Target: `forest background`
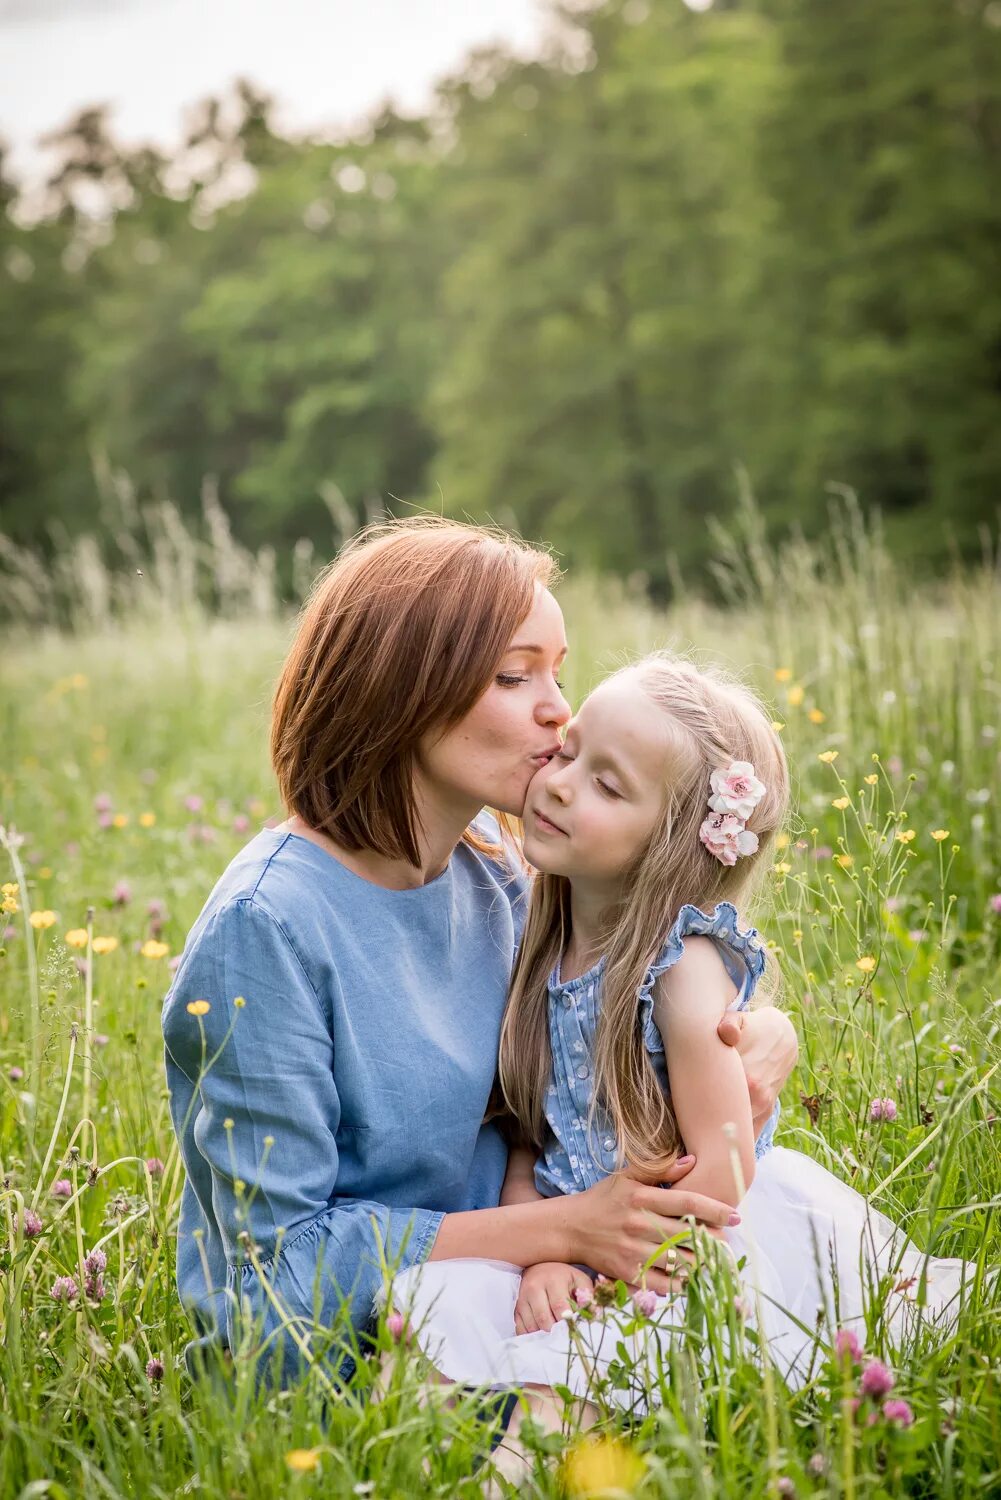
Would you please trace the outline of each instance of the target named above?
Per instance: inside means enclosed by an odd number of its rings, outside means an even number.
[[[117,532],[104,515],[112,472],[127,472],[134,497],[171,504],[197,525],[207,492],[220,495],[240,543],[274,551],[285,579],[294,542],[306,537],[325,554],[373,515],[426,505],[545,537],[570,564],[635,578],[664,600],[681,576],[699,577],[744,488],[752,487],[769,532],[824,530],[831,492],[849,488],[882,513],[889,547],[917,570],[980,554],[997,513],[1001,450],[1001,11],[999,0],[720,0],[704,11],[670,0],[614,0],[598,6],[553,6],[549,45],[532,61],[493,48],[471,55],[418,118],[385,109],[351,138],[334,143],[278,134],[273,103],[249,82],[201,106],[178,153],[120,145],[102,108],[87,109],[57,135],[58,165],[44,184],[20,185],[0,168],[0,565],[24,576],[24,550],[55,557],[85,531],[112,553]]]

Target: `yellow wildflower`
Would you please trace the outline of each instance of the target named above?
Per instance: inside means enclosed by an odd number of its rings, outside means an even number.
[[[787,862],[780,862],[775,864],[774,868],[775,874],[782,876],[790,872],[792,866]]]
[[[811,722],[818,725],[824,723],[826,719],[826,714],[817,708],[813,708],[808,713],[808,717]]]
[[[771,726],[777,733],[780,732],[784,729],[785,725],[784,721],[774,720],[771,722]]]
[[[294,1449],[285,1454],[285,1462],[289,1469],[297,1473],[306,1473],[315,1471],[319,1466],[319,1452],[315,1449]]]
[[[788,834],[784,833],[777,833],[775,840],[775,847],[779,850],[785,849],[789,845],[790,839]]]
[[[854,862],[853,856],[849,854],[841,854],[834,857],[834,862],[842,868],[846,869],[851,868]]]
[[[0,889],[4,896],[17,896],[19,887],[16,882],[5,882]]]
[[[835,750],[827,750],[818,754],[818,758],[822,763],[831,764],[837,759],[839,751]]]
[[[87,944],[87,933],[86,929],[72,929],[64,934],[64,941],[68,946],[76,948],[84,948]]]
[[[123,828],[127,826],[129,819],[127,814],[119,813],[114,816],[113,820],[113,826],[117,828]]]
[[[802,942],[803,936],[803,931],[800,929],[794,929],[792,936],[794,942],[798,944]]]
[[[856,960],[856,967],[865,974],[869,974],[873,972],[877,965],[877,961],[875,957],[869,955],[865,955]]]
[[[805,694],[805,690],[801,684],[794,684],[787,692],[787,701],[791,707],[797,707],[802,704]]]
[[[45,880],[50,879],[52,875],[52,870],[49,866],[44,866],[39,869],[38,874],[39,878]]]
[[[152,812],[148,811],[139,815],[138,821],[141,827],[146,828],[151,828],[157,823],[156,814]]]
[[[846,809],[850,806],[850,798],[846,796],[842,796],[832,801],[831,806],[838,810],[842,811]]]
[[[937,842],[940,842],[949,837],[949,830],[940,828],[931,831],[931,838]]]
[[[201,1016],[207,1014],[211,1008],[210,1004],[207,1000],[199,999],[187,1003],[186,1008],[187,1013],[197,1016]]]
[[[140,951],[141,955],[147,958],[154,959],[165,957],[169,952],[169,945],[154,939],[149,939],[142,944]]]
[[[113,936],[100,936],[93,939],[93,951],[99,955],[113,952],[119,945],[119,941],[117,937]]]
[[[235,1008],[240,1009],[244,1008],[246,1004],[246,999],[242,996],[236,996],[233,1002]]]
[[[259,799],[254,799],[248,803],[248,810],[253,817],[263,817],[267,810],[267,805]]]
[[[911,829],[897,831],[896,839],[903,844],[908,844],[913,841],[916,835],[915,830]]]
[[[56,921],[56,915],[51,909],[32,912],[29,919],[31,926],[37,929],[45,929],[52,926]]]
[[[774,673],[776,681],[783,682],[789,681],[792,676],[792,672],[791,668],[785,667],[778,667]]]
[[[6,914],[15,914],[18,910],[18,904],[15,896],[4,896],[0,909]]]
[[[645,1466],[640,1456],[626,1443],[616,1437],[604,1437],[596,1439],[588,1439],[574,1447],[563,1462],[563,1481],[568,1494],[574,1500],[613,1493],[627,1495],[636,1489],[645,1474]]]

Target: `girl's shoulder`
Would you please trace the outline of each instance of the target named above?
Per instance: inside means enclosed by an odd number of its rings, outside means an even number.
[[[766,965],[765,942],[753,926],[741,927],[739,913],[731,902],[719,902],[710,913],[692,904],[683,905],[667,932],[662,945],[647,969],[638,992],[641,1025],[648,1050],[663,1051],[662,1039],[653,1019],[654,990],[658,979],[680,961],[685,952],[686,940],[693,937],[708,938],[715,944],[729,976],[741,992],[740,1009],[747,1006]]]

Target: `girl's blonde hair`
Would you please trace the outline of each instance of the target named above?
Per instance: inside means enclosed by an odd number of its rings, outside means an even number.
[[[789,798],[788,768],[782,745],[764,706],[751,690],[725,672],[663,650],[613,675],[631,675],[668,718],[670,729],[662,814],[623,882],[622,902],[605,913],[605,963],[596,1046],[592,1115],[599,1102],[608,1113],[623,1158],[634,1168],[657,1175],[678,1155],[680,1141],[676,1121],[644,1047],[638,1017],[638,991],[681,907],[688,902],[709,911],[721,900],[744,906],[770,859],[775,834],[785,817]],[[570,935],[570,883],[566,877],[542,873],[535,880],[500,1037],[499,1086],[518,1139],[541,1148],[545,1126],[543,1103],[551,1073],[547,983]],[[758,851],[726,867],[699,840],[699,827],[709,814],[710,772],[735,760],[750,761],[767,790],[746,824],[759,838]]]

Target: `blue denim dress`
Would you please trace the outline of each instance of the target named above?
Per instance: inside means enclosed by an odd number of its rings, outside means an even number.
[[[186,1170],[177,1241],[178,1291],[204,1337],[234,1348],[241,1311],[262,1315],[266,1335],[289,1313],[302,1331],[333,1324],[343,1298],[358,1329],[367,1325],[382,1278],[381,1259],[406,1267],[428,1257],[445,1213],[497,1206],[508,1153],[496,1122],[482,1124],[496,1069],[500,1024],[523,914],[525,878],[462,842],[439,877],[416,890],[387,890],[357,876],[311,841],[267,827],[254,837],[222,874],[189,936],[161,1017],[171,1112]],[[285,1346],[288,1374],[294,1369],[295,1349]],[[337,1368],[346,1377],[353,1365],[346,1356]]]
[[[617,1141],[607,1113],[600,1105],[595,1109],[589,1136],[587,1126],[593,1095],[593,1061],[605,959],[574,980],[561,981],[558,964],[548,984],[549,1033],[554,1067],[544,1106],[548,1129],[535,1169],[536,1188],[546,1197],[586,1190],[617,1169]],[[653,1019],[654,987],[658,977],[677,962],[684,950],[684,939],[690,935],[709,936],[714,942],[739,992],[730,1009],[747,1009],[765,966],[764,941],[754,928],[739,929],[737,909],[729,902],[721,902],[710,915],[692,904],[683,906],[637,991],[638,1016],[647,1053],[663,1090],[670,1093],[663,1040]],[[755,1145],[758,1159],[771,1147],[780,1109],[778,1104]]]

